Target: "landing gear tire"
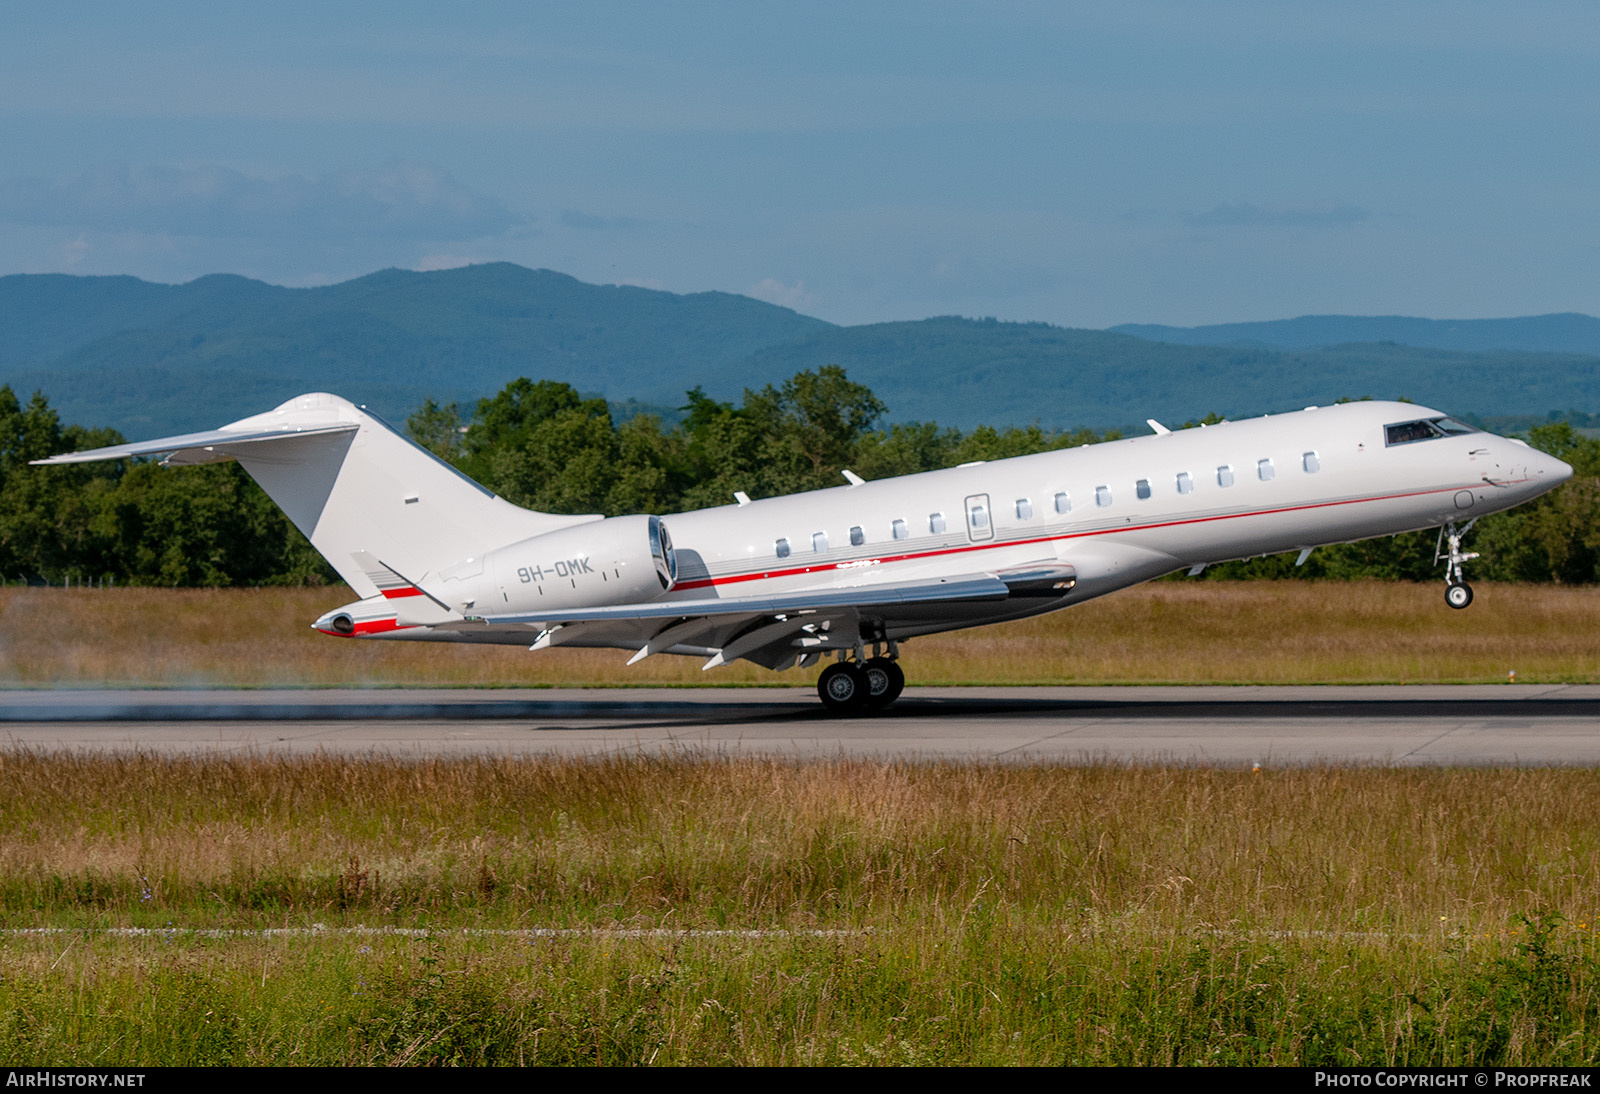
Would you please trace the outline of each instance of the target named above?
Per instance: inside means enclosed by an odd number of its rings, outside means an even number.
[[[1464,609],[1472,603],[1474,594],[1471,586],[1463,582],[1458,582],[1447,585],[1446,596],[1446,602],[1452,609]]]
[[[905,675],[895,661],[885,657],[875,657],[867,660],[862,667],[869,681],[868,707],[872,709],[884,709],[898,698],[905,685]]]
[[[866,670],[854,662],[837,662],[824,670],[818,679],[817,690],[822,703],[831,714],[844,715],[862,712],[867,706],[871,689],[871,684]]]

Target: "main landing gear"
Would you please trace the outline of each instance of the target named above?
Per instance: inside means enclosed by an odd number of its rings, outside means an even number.
[[[880,655],[875,642],[873,657],[864,658],[864,651],[858,648],[855,659],[837,661],[822,672],[817,682],[818,693],[826,709],[836,715],[875,713],[887,707],[899,697],[905,685],[905,675],[897,664],[898,646],[891,640],[887,656]]]
[[[1461,551],[1461,540],[1476,522],[1475,518],[1459,528],[1453,523],[1448,523],[1441,527],[1435,557],[1435,564],[1442,560],[1446,562],[1446,602],[1452,609],[1464,609],[1473,602],[1473,590],[1464,577],[1462,563],[1480,557],[1478,553]]]

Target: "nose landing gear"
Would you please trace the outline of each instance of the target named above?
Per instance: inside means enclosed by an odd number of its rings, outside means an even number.
[[[887,656],[880,655],[875,642],[872,658],[865,658],[863,649],[858,649],[854,660],[840,660],[826,668],[819,677],[817,685],[819,697],[830,713],[841,715],[874,713],[887,707],[899,697],[905,685],[905,677],[897,662],[898,652],[897,643],[890,641]]]
[[[1447,523],[1441,527],[1435,555],[1435,564],[1441,561],[1446,562],[1446,602],[1452,609],[1464,609],[1473,602],[1473,590],[1464,578],[1463,563],[1480,557],[1478,553],[1461,551],[1461,540],[1476,522],[1475,518],[1459,528],[1453,523]]]

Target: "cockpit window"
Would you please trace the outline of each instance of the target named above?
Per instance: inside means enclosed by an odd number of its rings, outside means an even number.
[[[1386,425],[1386,445],[1391,446],[1444,437],[1474,433],[1480,431],[1465,423],[1446,416]]]

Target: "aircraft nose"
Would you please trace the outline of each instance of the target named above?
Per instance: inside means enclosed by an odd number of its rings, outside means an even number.
[[[1551,488],[1571,478],[1574,473],[1573,467],[1565,462],[1553,456],[1535,450],[1530,456],[1528,472],[1530,477],[1544,488]]]

